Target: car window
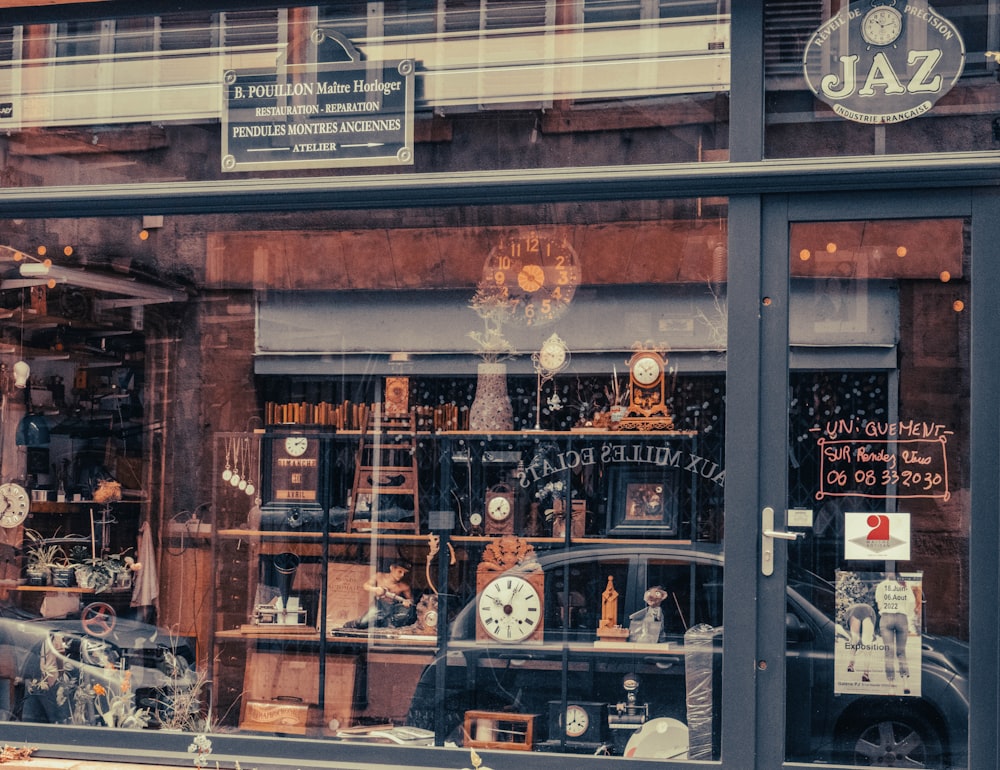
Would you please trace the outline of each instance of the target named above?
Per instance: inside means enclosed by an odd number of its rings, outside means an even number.
[[[547,638],[567,631],[573,636],[594,638],[601,615],[602,595],[608,586],[610,577],[613,588],[621,595],[623,607],[627,587],[628,559],[609,559],[591,558],[586,560],[566,562],[554,566],[546,570],[545,587],[545,606],[546,610],[545,625]]]
[[[665,589],[668,594],[662,604],[665,630],[668,635],[682,636],[687,629],[697,624],[707,624],[713,626],[722,626],[722,567],[715,565],[682,562],[650,558],[646,568],[646,589],[659,586]]]

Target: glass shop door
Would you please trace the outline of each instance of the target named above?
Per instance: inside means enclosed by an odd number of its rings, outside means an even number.
[[[769,200],[763,210],[760,462],[757,676],[757,767],[777,767],[783,762],[868,767],[965,768],[978,766],[970,756],[970,728],[977,704],[970,678],[970,652],[976,648],[973,583],[978,571],[995,568],[978,559],[973,534],[995,544],[995,470],[974,449],[988,431],[994,415],[978,411],[980,388],[993,388],[979,370],[996,366],[984,337],[997,326],[974,284],[996,285],[996,269],[977,262],[977,244],[987,242],[995,225],[974,215],[984,202],[964,196],[908,194],[893,202],[884,195]]]

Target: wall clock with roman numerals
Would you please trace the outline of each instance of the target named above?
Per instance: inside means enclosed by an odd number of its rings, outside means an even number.
[[[476,640],[502,644],[521,644],[534,641],[542,641],[544,630],[544,574],[535,561],[533,547],[521,538],[505,535],[495,539],[485,549],[477,573]]]

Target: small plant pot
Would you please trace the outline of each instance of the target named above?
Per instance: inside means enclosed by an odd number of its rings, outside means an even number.
[[[77,567],[75,570],[75,576],[77,585],[82,588],[89,589],[93,587],[93,572],[87,567]]]
[[[54,567],[51,571],[52,586],[66,588],[76,586],[75,570],[70,567]]]
[[[27,585],[32,586],[44,586],[49,585],[50,572],[47,568],[35,567],[28,567],[25,573]]]

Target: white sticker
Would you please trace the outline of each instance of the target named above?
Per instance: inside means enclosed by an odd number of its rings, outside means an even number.
[[[845,544],[844,559],[885,560],[908,561],[910,557],[910,548],[911,534],[909,513],[881,513],[845,512],[844,532]]]

